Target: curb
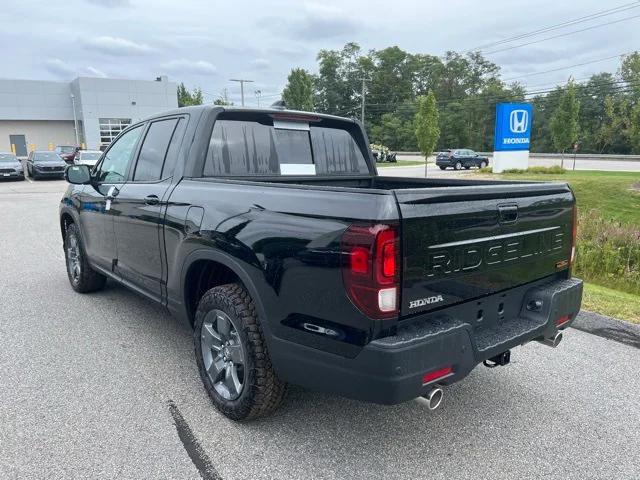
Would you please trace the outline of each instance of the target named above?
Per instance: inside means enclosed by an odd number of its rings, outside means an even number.
[[[640,326],[585,310],[581,310],[572,325],[573,328],[621,343],[640,349]]]

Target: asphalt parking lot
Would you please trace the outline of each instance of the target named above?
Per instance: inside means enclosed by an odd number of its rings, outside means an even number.
[[[455,479],[504,478],[629,479],[640,478],[640,349],[572,328],[556,350],[535,343],[514,350],[510,366],[495,369],[477,368],[466,381],[446,389],[444,406],[432,413],[419,400],[392,407],[371,405],[292,387],[281,410],[273,417],[246,424],[237,424],[216,413],[201,385],[193,357],[191,332],[158,307],[111,282],[102,293],[77,295],[67,283],[57,215],[58,204],[65,185],[64,181],[0,182],[0,478],[167,478],[176,479],[323,478],[432,478]]]

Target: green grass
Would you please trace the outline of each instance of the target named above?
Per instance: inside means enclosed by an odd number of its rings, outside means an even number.
[[[577,252],[577,262],[574,269],[575,275],[589,283],[585,295],[584,308],[606,315],[640,323],[640,188],[640,172],[568,171],[562,174],[535,173],[527,172],[515,174],[491,174],[491,178],[522,180],[559,181],[568,183],[575,193],[579,212]]]
[[[585,287],[582,306],[584,309],[631,322],[640,324],[640,296],[611,289],[590,283],[585,283]]]
[[[376,166],[379,168],[396,167],[405,166],[416,166],[420,165],[424,166],[425,162],[417,160],[398,160],[397,162],[393,163],[388,162],[376,163]]]
[[[605,218],[640,227],[640,190],[632,188],[640,181],[640,173],[630,172],[575,171],[568,171],[563,174],[506,174],[502,175],[494,174],[493,177],[500,178],[510,178],[515,180],[560,181],[569,183],[576,196],[579,211],[586,212],[597,209]]]

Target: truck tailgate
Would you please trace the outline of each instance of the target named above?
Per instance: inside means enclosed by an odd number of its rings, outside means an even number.
[[[400,315],[404,317],[467,301],[527,283],[553,274],[567,268],[571,253],[572,225],[574,198],[567,184],[537,183],[506,183],[471,186],[398,190],[394,190],[400,211],[403,267]]]

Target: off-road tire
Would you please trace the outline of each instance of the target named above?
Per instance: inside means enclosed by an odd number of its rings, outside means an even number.
[[[66,227],[64,246],[65,259],[68,278],[71,285],[74,290],[79,293],[88,293],[97,291],[102,289],[106,282],[106,277],[92,268],[89,264],[82,243],[79,229],[75,223],[71,223]],[[69,263],[68,247],[71,241],[72,236],[76,237],[78,246],[80,269],[80,275],[75,279],[70,272]]]
[[[199,302],[195,317],[194,332],[194,340],[196,360],[203,384],[215,407],[228,418],[237,421],[253,419],[271,414],[279,407],[286,393],[286,384],[277,377],[270,360],[264,336],[253,301],[244,287],[235,283],[212,288],[203,295]],[[222,397],[215,389],[205,369],[202,351],[201,334],[205,316],[213,310],[220,310],[230,317],[237,329],[245,356],[245,375],[242,391],[237,399],[229,400]]]

